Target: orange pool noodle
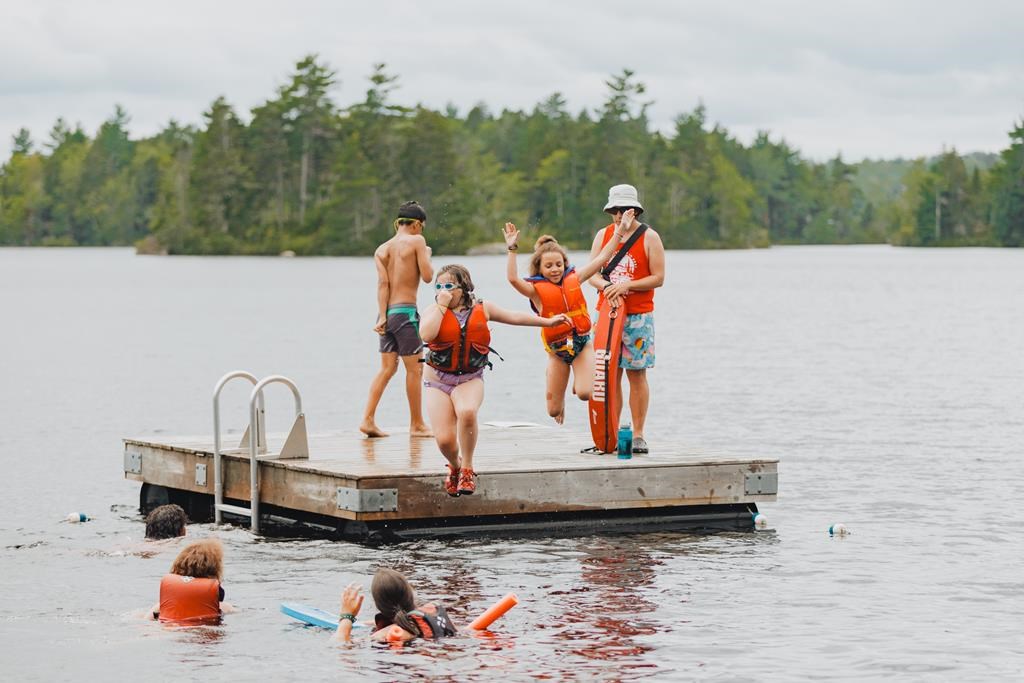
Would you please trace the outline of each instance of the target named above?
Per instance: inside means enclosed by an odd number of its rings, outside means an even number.
[[[510,593],[489,608],[469,625],[469,629],[480,630],[485,629],[518,603],[518,598],[514,593]]]
[[[404,640],[403,635],[403,629],[396,625],[391,625],[388,629],[386,636],[387,643],[401,642]]]

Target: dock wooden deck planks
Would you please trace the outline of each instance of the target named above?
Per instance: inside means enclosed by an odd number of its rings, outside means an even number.
[[[653,453],[622,461],[613,454],[600,455],[582,454],[579,449],[591,444],[589,435],[562,428],[535,426],[501,427],[482,425],[475,460],[479,480],[476,494],[451,499],[441,488],[446,464],[432,439],[413,438],[401,433],[378,439],[367,439],[357,432],[310,434],[308,459],[272,459],[283,443],[284,435],[268,435],[268,454],[259,458],[261,504],[334,518],[367,522],[491,516],[509,516],[580,511],[647,509],[692,506],[751,504],[776,500],[778,459],[722,457],[653,440]],[[213,494],[212,437],[183,437],[164,440],[124,439],[125,478],[198,494]],[[232,448],[224,453],[225,499],[250,501],[248,451]]]

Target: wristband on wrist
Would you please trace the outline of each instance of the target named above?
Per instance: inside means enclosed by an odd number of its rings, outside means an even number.
[[[339,615],[339,626],[342,620],[349,620],[354,625],[355,619],[355,615],[348,613],[343,614]]]
[[[512,245],[507,247],[508,251],[513,252],[518,250],[518,245],[516,244],[517,245]]]

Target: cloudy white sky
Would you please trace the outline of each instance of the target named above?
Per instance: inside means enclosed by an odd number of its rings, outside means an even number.
[[[337,71],[340,81],[333,98],[343,107],[362,98],[373,63],[384,62],[401,78],[395,100],[438,108],[452,102],[463,112],[481,100],[493,110],[531,107],[555,91],[563,93],[572,112],[599,107],[605,96],[607,75],[630,67],[647,86],[654,126],[670,131],[674,117],[704,101],[710,121],[720,123],[746,142],[761,128],[783,138],[810,158],[823,159],[841,151],[846,159],[930,155],[953,145],[960,151],[997,151],[1007,146],[1007,132],[1024,114],[1024,1],[848,0],[601,1],[519,0],[509,3],[385,0],[375,2],[253,1],[0,0],[0,159],[9,155],[11,135],[25,126],[41,141],[58,116],[80,123],[91,135],[119,102],[130,112],[132,136],[151,135],[171,119],[196,124],[212,99],[223,93],[242,115],[272,95],[301,56],[315,51]]]

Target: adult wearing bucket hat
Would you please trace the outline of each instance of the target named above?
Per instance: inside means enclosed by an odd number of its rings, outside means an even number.
[[[654,290],[663,285],[665,264],[664,247],[659,235],[648,225],[642,223],[637,219],[644,211],[635,187],[628,184],[611,186],[604,211],[613,217],[614,222],[599,231],[593,241],[591,259],[595,258],[611,237],[618,222],[627,223],[622,241],[624,246],[642,225],[646,227],[607,277],[600,273],[592,277],[589,282],[600,291],[598,306],[605,297],[613,305],[624,306],[626,316],[619,367],[618,383],[624,369],[629,385],[629,403],[632,420],[634,453],[648,453],[648,446],[643,436],[650,395],[646,373],[648,368],[654,367],[655,358],[654,335]]]

